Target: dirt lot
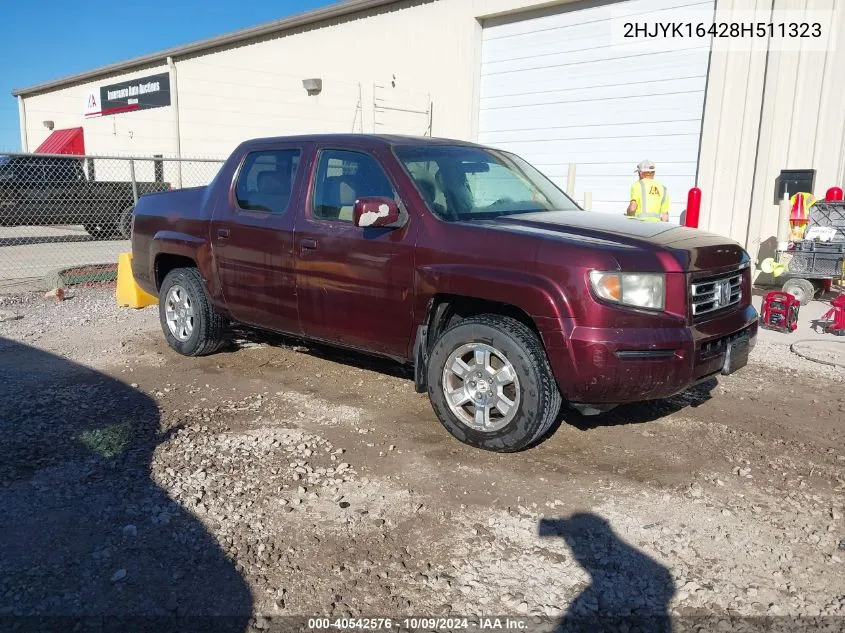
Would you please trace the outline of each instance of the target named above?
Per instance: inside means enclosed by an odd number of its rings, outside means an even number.
[[[59,305],[32,294],[0,297],[0,599],[0,615],[228,615],[214,630],[267,629],[266,617],[285,615],[417,616],[534,615],[551,622],[578,615],[670,615],[689,618],[777,616],[792,629],[798,617],[821,616],[838,631],[845,620],[845,371],[802,360],[781,347],[761,343],[745,371],[667,401],[625,407],[595,419],[564,411],[557,432],[539,447],[519,454],[495,455],[464,447],[445,432],[402,368],[387,363],[252,334],[228,351],[203,359],[181,358],[164,345],[155,310],[118,310],[108,289],[78,289]]]

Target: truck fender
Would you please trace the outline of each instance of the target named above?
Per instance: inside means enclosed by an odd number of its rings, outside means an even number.
[[[529,272],[469,265],[445,265],[417,268],[415,281],[417,314],[424,314],[432,297],[438,294],[446,294],[504,303],[518,308],[533,318],[561,320],[573,316],[571,303],[563,292],[568,280],[552,280],[540,274]]]
[[[150,271],[151,279],[156,280],[156,263],[160,255],[173,255],[185,257],[194,261],[201,275],[205,282],[210,295],[214,299],[214,276],[210,250],[205,239],[190,234],[166,230],[156,232],[151,244],[150,261],[151,270]]]
[[[419,267],[415,278],[416,295],[415,314],[419,315],[410,356],[414,361],[415,389],[421,393],[427,389],[425,376],[427,372],[429,341],[429,328],[435,307],[435,297],[444,294],[470,299],[489,301],[514,306],[530,317],[543,338],[546,332],[560,331],[562,320],[573,317],[572,306],[563,290],[567,280],[556,282],[536,273],[507,270],[468,265]]]

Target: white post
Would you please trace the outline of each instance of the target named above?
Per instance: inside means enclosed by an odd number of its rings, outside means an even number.
[[[588,211],[592,209],[592,193],[590,192],[585,192],[584,195],[584,209]]]
[[[791,206],[788,193],[784,190],[783,198],[779,203],[777,233],[777,249],[781,252],[785,252],[788,246],[790,225],[789,221],[791,210]]]
[[[569,165],[566,192],[570,197],[574,197],[575,187],[576,168],[576,164],[570,163]]]
[[[138,199],[138,191],[134,160],[135,159],[130,159],[129,162],[130,175],[131,179],[134,205],[137,205]]]
[[[27,120],[26,119],[26,110],[23,96],[18,95],[19,118],[21,150],[23,152],[28,152]]]
[[[171,107],[173,108],[173,115],[175,143],[175,152],[177,160],[176,183],[176,188],[181,189],[182,185],[181,143],[180,128],[180,118],[178,98],[178,86],[176,66],[172,57],[168,57],[167,62],[170,72]]]

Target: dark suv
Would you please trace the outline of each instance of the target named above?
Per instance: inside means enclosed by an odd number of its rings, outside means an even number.
[[[132,212],[134,207],[134,194],[131,181],[99,181],[88,177],[83,166],[85,159],[81,157],[38,156],[40,155],[0,155],[0,226],[29,225],[82,224],[88,233],[99,239],[116,238],[128,238]],[[137,194],[168,190],[169,185],[163,182],[137,182]]]

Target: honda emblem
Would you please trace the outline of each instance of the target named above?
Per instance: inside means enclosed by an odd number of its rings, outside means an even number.
[[[715,283],[714,301],[715,307],[723,307],[730,303],[731,295],[731,288],[729,280],[720,280]]]

